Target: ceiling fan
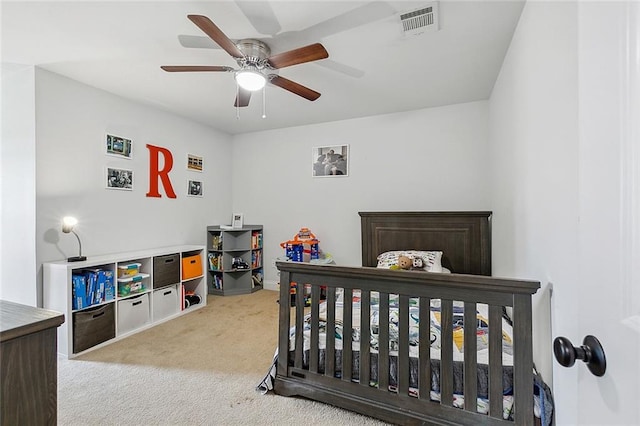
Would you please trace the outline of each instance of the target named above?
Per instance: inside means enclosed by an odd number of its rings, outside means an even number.
[[[254,39],[243,39],[235,43],[224,34],[208,17],[200,15],[188,15],[188,18],[217,44],[237,61],[238,69],[226,66],[160,66],[164,71],[171,72],[233,72],[238,86],[238,91],[235,102],[234,107],[248,107],[252,92],[262,89],[267,81],[276,86],[309,100],[314,101],[320,97],[320,93],[270,71],[286,67],[327,58],[329,54],[320,42],[271,56],[270,48],[264,42]]]

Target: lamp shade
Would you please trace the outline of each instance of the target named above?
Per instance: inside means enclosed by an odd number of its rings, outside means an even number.
[[[72,231],[75,226],[78,222],[76,218],[69,216],[67,216],[63,218],[62,225],[62,230],[64,233],[68,233]]]
[[[235,75],[235,78],[239,86],[246,90],[251,91],[256,91],[262,89],[266,83],[266,79],[263,74],[257,71],[248,69],[238,71]]]

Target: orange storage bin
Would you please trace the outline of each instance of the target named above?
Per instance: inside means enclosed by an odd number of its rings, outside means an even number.
[[[182,262],[182,279],[185,280],[197,277],[203,275],[203,271],[201,257],[199,254],[197,255],[183,257]]]

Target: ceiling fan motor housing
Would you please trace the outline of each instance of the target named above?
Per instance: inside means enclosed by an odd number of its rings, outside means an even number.
[[[243,54],[245,58],[236,58],[238,65],[243,68],[248,66],[252,66],[259,69],[264,69],[267,63],[267,59],[270,55],[270,48],[264,43],[258,40],[252,39],[242,39],[237,42],[236,45]]]

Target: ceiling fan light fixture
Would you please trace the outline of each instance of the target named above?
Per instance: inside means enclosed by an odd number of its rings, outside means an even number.
[[[237,63],[237,69],[226,66],[206,66],[202,65],[190,66],[164,66],[160,68],[167,72],[233,72],[236,83],[236,100],[234,104],[238,118],[240,107],[247,107],[253,92],[263,90],[263,119],[266,115],[264,95],[267,81],[271,84],[311,101],[315,101],[320,95],[320,93],[271,72],[283,68],[328,58],[329,54],[320,42],[272,55],[268,45],[258,39],[242,39],[235,41],[230,39],[207,17],[203,15],[188,15],[189,19],[205,33],[215,43],[229,54]]]
[[[264,75],[258,71],[253,70],[249,69],[244,69],[246,70],[241,70],[235,73],[235,78],[238,85],[242,88],[249,91],[257,91],[263,88],[266,83],[266,79]]]

